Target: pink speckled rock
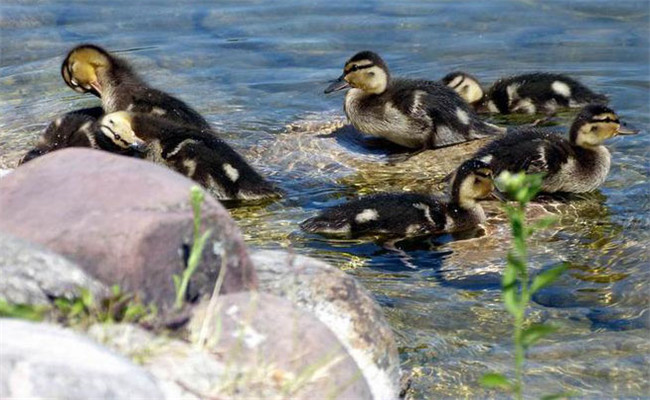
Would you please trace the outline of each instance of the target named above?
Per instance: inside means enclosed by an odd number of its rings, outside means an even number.
[[[185,265],[186,252],[192,242],[192,213],[189,201],[190,189],[195,183],[179,174],[149,162],[115,155],[95,150],[70,148],[48,154],[22,166],[0,180],[0,229],[21,238],[43,245],[77,263],[89,274],[108,285],[119,284],[123,290],[139,292],[145,300],[166,308],[173,303],[175,292],[172,275],[181,273]],[[256,277],[238,228],[224,207],[207,194],[202,209],[203,229],[213,229],[199,269],[192,279],[189,292],[193,295],[210,294],[225,256],[226,272],[222,292],[226,293],[252,289],[257,286]]]

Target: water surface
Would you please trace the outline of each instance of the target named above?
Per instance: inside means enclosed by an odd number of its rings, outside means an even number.
[[[417,1],[305,2],[281,0],[272,2],[123,1],[75,3],[67,1],[4,1],[0,7],[0,168],[12,168],[49,121],[70,110],[97,104],[97,99],[68,90],[58,74],[64,53],[79,42],[95,42],[129,59],[151,84],[181,97],[205,115],[223,135],[261,171],[289,192],[281,202],[231,209],[251,247],[292,249],[330,262],[360,279],[381,303],[398,339],[405,372],[414,379],[408,396],[423,398],[500,396],[480,389],[475,380],[489,369],[512,374],[509,319],[500,302],[499,282],[508,243],[507,227],[496,204],[487,204],[490,220],[482,233],[467,237],[446,236],[399,243],[402,253],[391,252],[370,241],[330,240],[300,233],[296,224],[321,209],[357,195],[389,190],[430,190],[462,155],[430,152],[390,167],[388,152],[343,127],[342,96],[321,94],[328,80],[339,77],[344,61],[357,51],[371,49],[382,54],[396,75],[437,79],[458,68],[470,72],[487,84],[506,74],[543,70],[569,73],[597,91],[610,95],[612,107],[631,125],[643,130],[641,136],[612,139],[613,166],[608,180],[598,192],[579,197],[568,204],[535,206],[531,215],[551,211],[562,219],[558,226],[535,237],[531,260],[535,272],[567,260],[571,267],[561,281],[537,294],[529,318],[556,324],[560,330],[530,352],[527,383],[532,396],[568,389],[587,397],[642,397],[648,394],[650,342],[650,267],[648,245],[650,239],[649,128],[650,124],[649,2],[645,1]],[[565,129],[574,114],[560,114],[557,129]],[[499,124],[515,125],[521,121],[498,119]]]

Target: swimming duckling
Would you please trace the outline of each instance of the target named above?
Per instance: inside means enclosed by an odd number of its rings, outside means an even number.
[[[178,123],[187,124],[206,131],[211,131],[209,123],[197,112],[182,101],[166,93],[148,86],[132,69],[127,62],[110,54],[100,47],[90,44],[85,44],[76,47],[69,52],[62,65],[61,72],[65,83],[74,90],[81,93],[92,93],[101,98],[104,111],[110,113],[117,111],[129,111],[152,114]]]
[[[520,75],[499,79],[485,92],[476,78],[464,72],[455,72],[448,75],[441,81],[458,92],[468,103],[472,105],[480,112],[486,112],[506,114],[515,113],[535,114],[536,113],[553,114],[560,108],[580,108],[590,104],[604,104],[609,101],[605,95],[595,93],[578,81],[565,75],[560,74],[539,72]]]
[[[260,175],[234,150],[226,143],[209,132],[178,124],[147,114],[120,111],[103,116],[99,122],[99,130],[117,145],[125,149],[134,149],[143,153],[145,159],[165,165],[201,184],[217,198],[223,200],[248,200],[278,197],[282,194]]]
[[[100,107],[91,108],[76,110],[68,113],[58,118],[48,125],[35,147],[27,152],[24,157],[20,160],[19,165],[23,164],[33,159],[50,152],[61,149],[71,147],[86,147],[104,150],[122,154],[130,152],[116,146],[110,141],[102,135],[97,135],[94,124],[103,113],[103,109]]]
[[[528,173],[544,173],[542,191],[549,193],[559,192],[578,193],[593,191],[605,181],[610,168],[611,157],[607,148],[602,145],[605,140],[620,134],[625,135],[639,133],[622,126],[616,113],[606,106],[597,104],[584,107],[576,117],[570,128],[568,141],[558,133],[545,131],[538,128],[526,128],[510,132],[505,136],[490,143],[478,151],[473,157],[489,164],[496,176],[503,171],[515,173],[521,171]]]
[[[355,55],[346,62],[343,75],[326,89],[325,94],[352,87],[345,96],[344,110],[349,120],[356,129],[367,134],[384,138],[405,147],[422,149],[442,147],[501,133],[506,130],[482,121],[461,97],[452,90],[439,82],[393,78],[385,62],[375,52],[363,51]]]
[[[475,200],[485,197],[493,191],[492,172],[488,165],[478,160],[468,160],[458,168],[451,186],[451,198],[448,202],[429,195],[410,193],[389,193],[366,196],[322,211],[318,216],[306,220],[299,225],[307,232],[354,237],[376,234],[403,237],[468,230],[485,221],[485,215],[481,206]]]

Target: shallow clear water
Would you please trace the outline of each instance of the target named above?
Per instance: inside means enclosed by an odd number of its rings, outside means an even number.
[[[561,329],[531,351],[527,366],[529,394],[535,395],[571,389],[586,397],[642,397],[649,393],[650,324],[650,256],[647,248],[650,238],[650,137],[649,3],[645,1],[453,1],[271,2],[133,2],[119,1],[76,4],[66,1],[4,2],[0,6],[0,168],[11,168],[49,122],[66,111],[98,103],[96,99],[69,91],[59,76],[60,61],[69,48],[84,41],[100,44],[130,60],[152,85],[180,96],[206,116],[229,142],[290,194],[281,202],[231,209],[251,246],[267,248],[289,247],[331,262],[360,279],[382,304],[399,340],[404,370],[414,377],[409,394],[416,398],[500,396],[497,392],[482,391],[475,381],[488,369],[511,373],[510,321],[499,300],[499,282],[508,243],[507,227],[496,205],[487,203],[490,219],[483,234],[462,238],[445,237],[400,243],[403,254],[392,253],[369,241],[329,240],[300,233],[296,224],[322,208],[357,194],[388,190],[429,190],[462,156],[462,149],[448,157],[432,151],[405,162],[387,166],[387,152],[346,129],[336,131],[343,121],[342,96],[321,94],[328,80],[339,77],[344,61],[358,50],[372,49],[382,54],[395,74],[436,79],[457,68],[473,73],[486,84],[503,75],[539,70],[569,73],[596,90],[611,95],[611,105],[631,125],[643,130],[639,136],[612,139],[613,166],[608,180],[600,191],[565,204],[536,206],[533,211],[548,210],[562,217],[560,225],[535,237],[531,262],[536,271],[566,260],[572,266],[559,282],[539,293],[530,314],[531,320],[553,322]],[[558,129],[565,129],[573,114],[561,114]],[[498,119],[499,124],[516,125],[516,120]]]

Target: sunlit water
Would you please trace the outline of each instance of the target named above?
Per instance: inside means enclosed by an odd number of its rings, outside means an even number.
[[[344,60],[359,50],[372,49],[382,54],[395,74],[436,79],[457,68],[473,73],[486,84],[503,75],[537,70],[566,72],[611,97],[611,105],[631,125],[643,130],[639,136],[612,139],[613,166],[608,180],[599,191],[564,204],[535,205],[530,215],[549,211],[560,216],[561,224],[537,236],[531,252],[534,272],[567,260],[571,267],[560,281],[537,294],[529,318],[558,325],[558,332],[532,349],[527,367],[528,392],[532,397],[567,389],[586,397],[642,397],[648,394],[650,339],[650,260],[649,108],[649,3],[628,1],[353,2],[334,0],[323,2],[169,2],[165,3],[125,1],[74,3],[68,1],[4,2],[0,6],[1,47],[0,78],[0,168],[11,168],[49,122],[66,111],[97,104],[97,99],[69,91],[58,74],[64,52],[80,42],[95,42],[128,58],[151,84],[181,97],[205,115],[224,137],[261,171],[289,193],[281,202],[231,209],[251,247],[292,249],[330,262],[360,279],[381,303],[398,339],[405,372],[413,377],[409,396],[424,398],[500,396],[480,388],[476,379],[489,370],[513,373],[509,319],[500,302],[499,282],[509,238],[498,205],[487,203],[490,219],[484,231],[460,237],[447,236],[399,243],[400,254],[368,241],[331,240],[300,233],[296,224],[321,209],[356,195],[388,190],[430,190],[473,146],[452,153],[428,152],[410,160],[389,165],[388,151],[342,127],[342,95],[323,96],[327,80],[339,77]],[[565,129],[573,114],[560,114],[557,129]],[[515,125],[522,121],[498,119],[500,124]]]

